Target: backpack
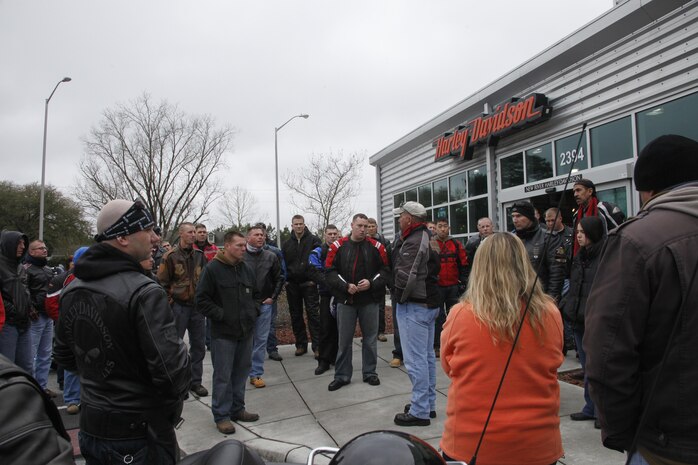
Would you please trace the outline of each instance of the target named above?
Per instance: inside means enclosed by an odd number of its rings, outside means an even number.
[[[74,464],[71,441],[59,415],[57,407],[43,391],[35,379],[4,356],[0,355],[0,463],[22,463],[60,465]]]

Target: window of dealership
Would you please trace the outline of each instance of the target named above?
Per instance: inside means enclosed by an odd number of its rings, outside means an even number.
[[[508,231],[512,228],[509,211],[515,199],[530,199],[541,210],[557,202],[562,194],[566,222],[570,221],[575,205],[570,193],[553,193],[545,187],[550,183],[564,179],[573,165],[573,175],[595,179],[608,168],[628,165],[648,142],[663,134],[678,134],[698,140],[698,91],[690,94],[674,96],[664,101],[650,103],[627,114],[618,115],[588,128],[583,135],[579,132],[562,135],[551,140],[537,140],[532,136],[530,145],[520,150],[495,155],[497,197],[487,189],[489,185],[487,165],[480,162],[478,166],[398,192],[392,197],[395,208],[405,201],[418,201],[425,206],[431,219],[445,218],[450,222],[452,236],[464,238],[477,232],[477,220],[484,216],[492,216],[490,201],[500,203],[502,217],[500,222]],[[634,191],[629,178],[599,185],[599,199],[617,204],[627,215],[632,214],[631,202]]]

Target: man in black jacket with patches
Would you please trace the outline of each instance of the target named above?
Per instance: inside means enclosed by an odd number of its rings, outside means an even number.
[[[55,360],[65,368],[79,373],[81,384],[80,450],[89,463],[110,463],[117,457],[126,464],[174,464],[180,457],[174,429],[180,418],[184,400],[189,389],[191,372],[186,346],[178,336],[172,311],[163,288],[146,276],[139,262],[151,256],[151,247],[159,238],[153,231],[154,219],[142,202],[117,199],[107,202],[97,217],[97,244],[89,248],[74,265],[75,279],[62,291],[60,301],[61,311],[56,329]]]
[[[303,317],[303,306],[304,302],[312,343],[312,349],[317,359],[320,328],[319,313],[319,296],[316,283],[312,281],[309,271],[309,256],[312,250],[321,245],[320,239],[311,233],[305,225],[303,216],[295,214],[292,218],[292,235],[282,246],[282,250],[287,266],[287,279],[286,290],[296,347],[295,356],[301,356],[308,352],[308,340],[305,323]]]

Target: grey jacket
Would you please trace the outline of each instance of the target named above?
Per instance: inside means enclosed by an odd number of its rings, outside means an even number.
[[[440,269],[439,246],[432,242],[431,235],[426,226],[422,224],[411,230],[406,237],[400,237],[395,241],[392,256],[395,299],[400,303],[410,302],[424,304],[429,308],[434,308],[440,305],[441,299],[438,287],[438,276]]]

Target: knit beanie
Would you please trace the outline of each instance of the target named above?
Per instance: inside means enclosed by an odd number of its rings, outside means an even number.
[[[588,216],[581,219],[580,224],[585,234],[590,241],[595,244],[599,242],[603,238],[604,232],[604,228],[603,221],[597,216]]]
[[[512,207],[511,213],[518,213],[524,216],[533,222],[537,222],[535,215],[535,208],[530,202],[526,201],[521,201],[515,203]]]
[[[635,186],[638,191],[649,191],[660,192],[679,184],[698,180],[698,141],[677,135],[663,135],[648,143],[642,150],[635,164],[634,173]]]

